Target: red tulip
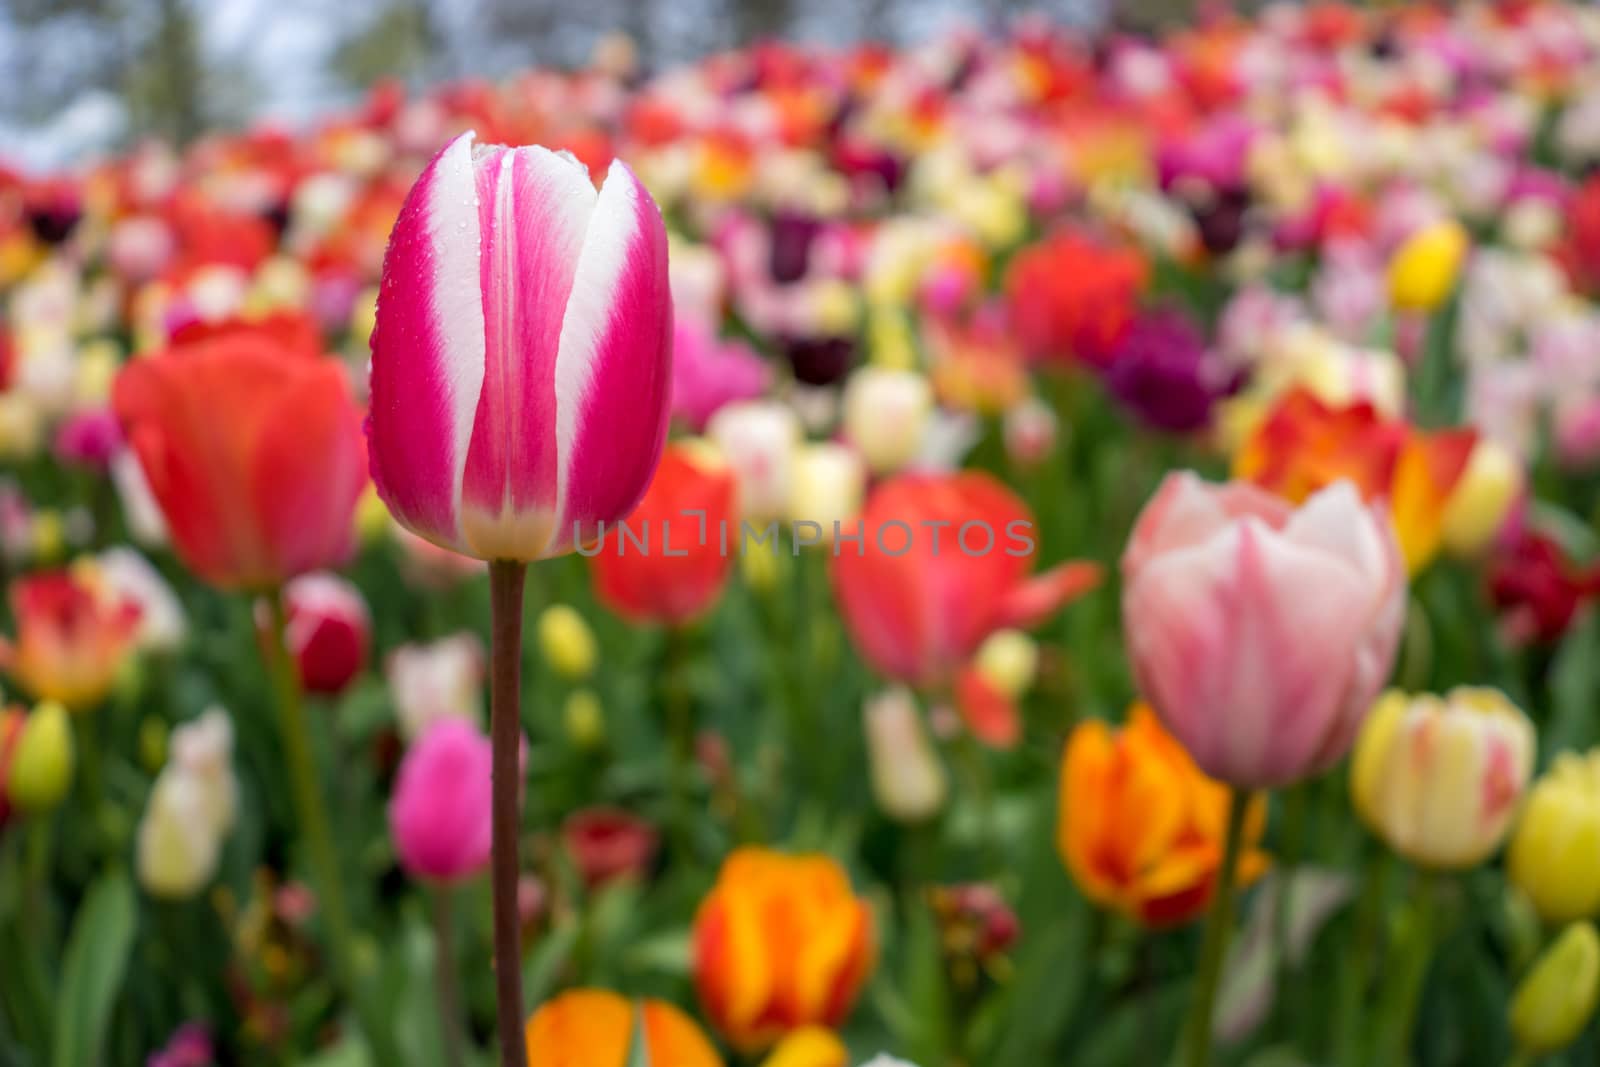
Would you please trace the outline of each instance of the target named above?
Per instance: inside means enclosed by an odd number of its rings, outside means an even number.
[[[333,574],[320,572],[301,575],[284,588],[288,622],[284,637],[306,691],[328,695],[340,694],[360,673],[368,660],[372,637],[372,618],[361,592],[352,582]]]
[[[169,525],[177,554],[204,580],[224,588],[267,588],[303,572],[339,563],[350,550],[354,509],[366,481],[366,452],[359,415],[341,365],[285,345],[263,331],[243,331],[176,348],[133,362],[122,370],[113,389],[113,407]]]
[[[643,499],[624,524],[611,529],[598,547],[591,550],[596,595],[611,610],[632,621],[681,625],[710,608],[723,588],[740,542],[733,471],[714,452],[680,444],[669,446]],[[721,535],[727,529],[726,550]]]
[[[561,832],[563,842],[585,884],[592,889],[621,878],[638,879],[647,872],[657,850],[658,834],[650,824],[619,808],[593,807],[573,813],[564,821]]]
[[[1007,745],[1017,740],[1019,725],[1013,702],[966,666],[984,639],[999,628],[1035,626],[1099,580],[1097,565],[1071,561],[1029,578],[1035,533],[1031,514],[1021,500],[988,473],[966,472],[955,474],[909,474],[885,482],[874,491],[863,510],[860,548],[841,539],[831,562],[833,584],[846,626],[861,654],[881,673],[927,690],[955,686],[957,702],[975,733],[990,744]]]

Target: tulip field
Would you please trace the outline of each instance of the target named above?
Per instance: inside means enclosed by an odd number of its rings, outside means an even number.
[[[1163,34],[1072,30],[1039,17],[892,46],[766,42],[648,71],[615,39],[586,67],[408,89],[386,82],[312,125],[207,131],[183,146],[144,140],[62,171],[0,170],[0,1067],[1120,1067],[1446,1067],[1600,1063],[1600,442],[1600,8],[1561,0],[1478,0],[1457,5],[1272,4],[1248,16],[1216,8]]]

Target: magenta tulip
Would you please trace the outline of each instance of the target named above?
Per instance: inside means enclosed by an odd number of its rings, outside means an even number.
[[[1140,516],[1122,560],[1124,629],[1137,685],[1161,718],[1207,774],[1243,788],[1282,786],[1324,770],[1346,753],[1392,666],[1405,608],[1405,569],[1391,525],[1381,508],[1363,503],[1352,484],[1338,481],[1297,508],[1246,484],[1210,485],[1188,471],[1169,475]]]
[[[470,131],[451,142],[430,162],[407,197],[389,241],[373,336],[369,441],[372,476],[386,504],[403,525],[442,547],[476,558],[527,561],[561,555],[628,514],[649,483],[663,444],[670,400],[672,319],[664,225],[653,199],[626,165],[615,161],[599,191],[576,158],[539,147],[475,146]]]
[[[437,720],[408,751],[401,764],[388,811],[390,830],[403,868],[415,878],[444,883],[455,882],[478,873],[489,863],[491,844],[491,742],[466,720],[449,717]]]

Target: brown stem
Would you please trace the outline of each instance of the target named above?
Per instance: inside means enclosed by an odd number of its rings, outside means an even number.
[[[491,721],[492,763],[492,874],[494,942],[499,1035],[502,1067],[526,1067],[521,978],[520,926],[517,893],[519,870],[518,860],[520,769],[520,681],[522,614],[526,564],[519,561],[492,561],[490,565],[492,628]]]

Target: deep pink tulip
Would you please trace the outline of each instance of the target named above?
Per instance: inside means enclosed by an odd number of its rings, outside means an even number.
[[[285,588],[287,623],[285,638],[306,691],[328,695],[340,693],[362,671],[368,659],[372,640],[371,614],[359,589],[348,580],[328,572],[315,572],[293,579]]]
[[[1210,485],[1189,471],[1170,474],[1140,516],[1122,560],[1124,630],[1136,681],[1163,721],[1207,774],[1244,788],[1282,786],[1325,769],[1345,754],[1391,667],[1405,611],[1405,569],[1391,525],[1380,507],[1364,504],[1354,486],[1343,480],[1315,494],[1297,509],[1245,483]]]
[[[438,882],[454,882],[472,876],[488,865],[491,843],[491,743],[471,724],[454,716],[439,719],[411,746],[401,763],[388,811],[390,830],[403,868],[415,878]]]
[[[476,558],[530,560],[563,554],[630,512],[648,485],[664,441],[670,397],[672,323],[665,228],[650,194],[624,164],[615,161],[598,193],[582,163],[541,147],[475,146],[470,131],[451,142],[430,162],[409,194],[389,239],[373,336],[369,441],[372,475],[383,498],[400,523],[436,544]]]

